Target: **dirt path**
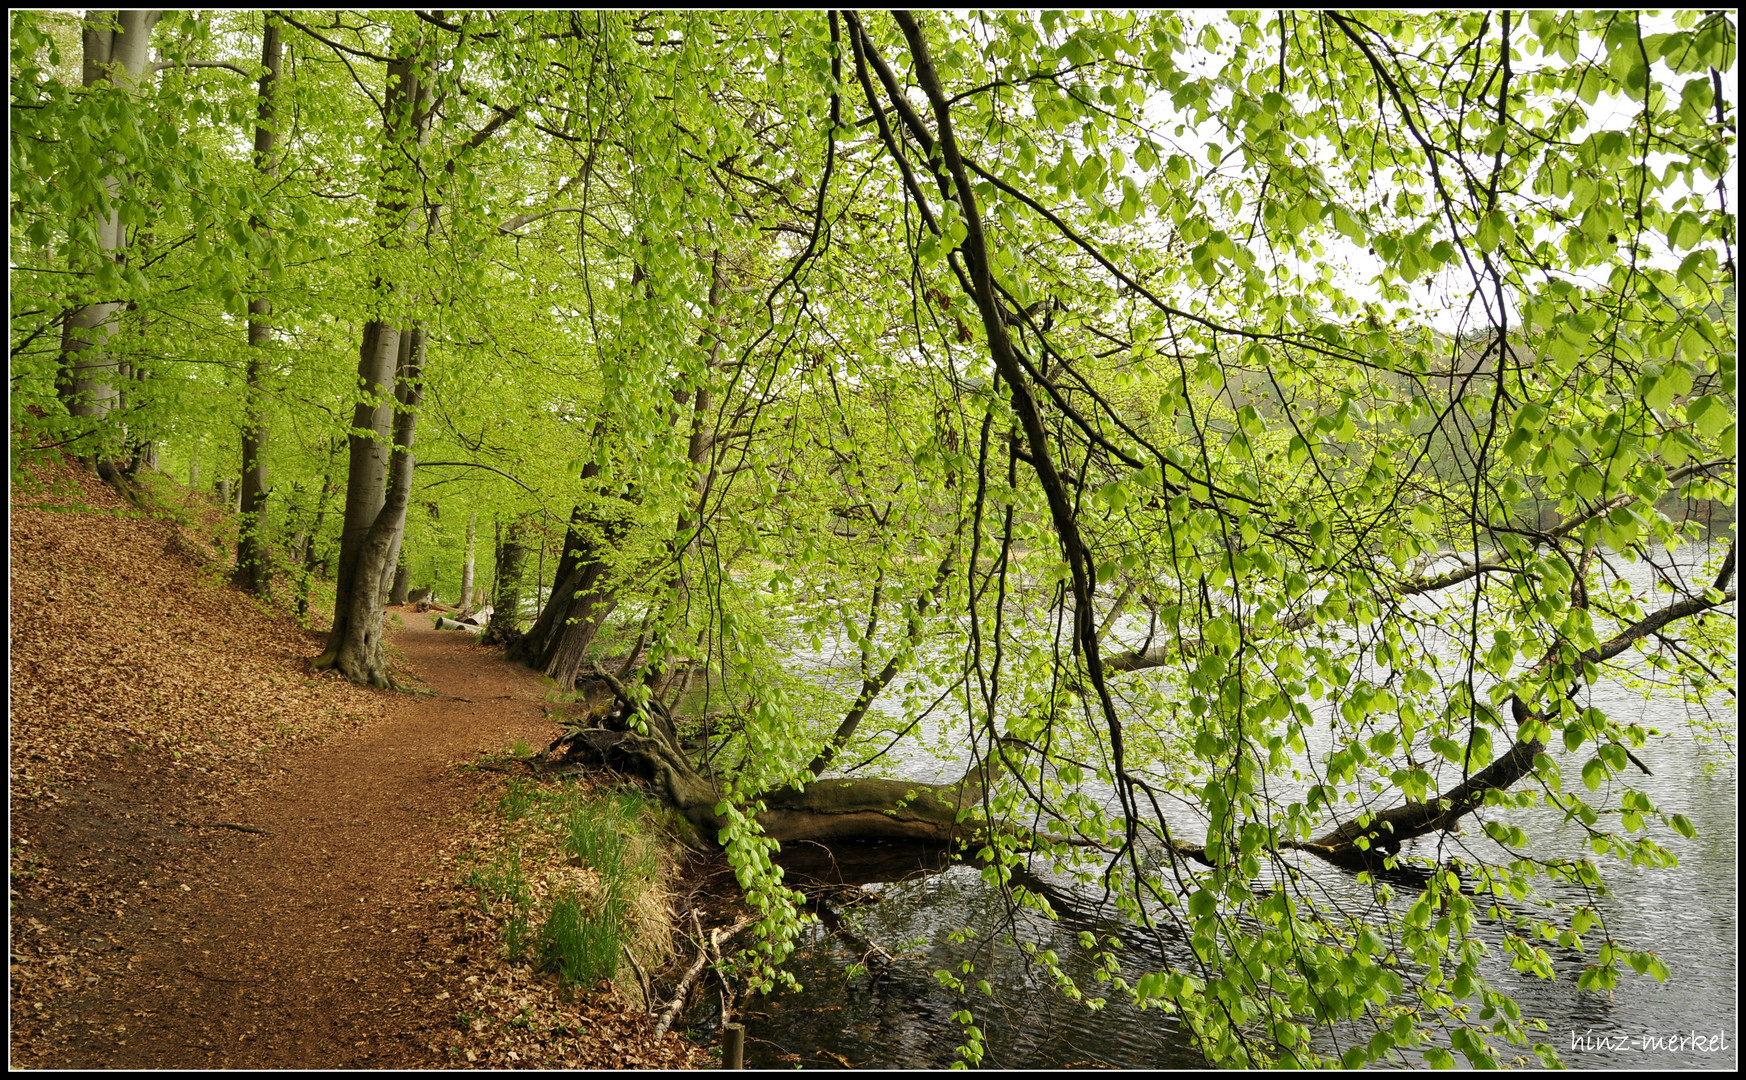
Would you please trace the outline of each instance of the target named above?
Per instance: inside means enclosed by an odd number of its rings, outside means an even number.
[[[437,1035],[455,1024],[454,1000],[472,972],[462,915],[444,908],[420,880],[461,816],[495,781],[456,767],[523,738],[536,745],[553,729],[541,714],[544,689],[537,676],[476,647],[465,633],[435,631],[408,611],[392,639],[430,696],[382,693],[379,715],[312,748],[275,754],[269,774],[248,794],[214,806],[194,776],[141,754],[129,755],[51,807],[29,809],[43,858],[70,869],[92,904],[70,916],[14,888],[13,1064],[67,1067],[376,1067],[444,1063]],[[85,985],[66,994],[31,993],[29,964],[46,958],[15,943],[63,939]],[[214,826],[219,821],[267,830],[263,835]]]

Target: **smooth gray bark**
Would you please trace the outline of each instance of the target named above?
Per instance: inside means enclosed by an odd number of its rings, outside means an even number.
[[[326,647],[311,667],[338,669],[351,681],[380,686],[392,685],[381,648],[383,607],[398,559],[413,466],[411,448],[422,391],[423,331],[415,326],[404,333],[379,316],[365,324],[358,371],[362,396],[354,416],[346,507],[336,585],[336,613]],[[405,166],[427,142],[432,110],[432,89],[424,75],[429,63],[418,42],[401,38],[395,42],[395,58],[388,64],[384,114],[384,184],[378,208],[387,230],[382,243],[391,247],[399,243],[399,227],[410,204],[411,181]],[[392,292],[392,283],[377,282],[383,297]],[[395,432],[391,460],[386,433]]]
[[[241,437],[242,470],[241,513],[234,580],[242,589],[262,596],[268,591],[271,575],[261,537],[267,497],[266,427],[262,386],[271,334],[267,319],[273,309],[270,300],[261,295],[250,300],[247,339],[250,347],[245,376],[245,416]],[[281,28],[276,18],[268,14],[262,42],[262,63],[264,70],[260,80],[254,148],[255,169],[264,177],[272,177],[277,170],[273,154],[275,139],[275,106],[282,56]],[[250,223],[258,231],[265,231],[265,223],[257,219]]]
[[[392,586],[389,592],[388,603],[392,605],[403,605],[407,603],[410,586],[410,570],[402,558],[396,565]]]
[[[475,550],[477,513],[470,513],[465,535],[464,560],[462,570],[459,617],[463,618],[471,612],[474,589],[475,565]]]
[[[314,662],[317,669],[335,666],[342,643],[349,639],[347,621],[352,610],[352,594],[359,579],[358,566],[363,542],[385,502],[386,478],[383,456],[392,419],[393,384],[398,356],[399,331],[377,319],[365,325],[358,375],[361,397],[354,410],[344,513],[335,581],[336,593],[334,621],[324,653]],[[366,577],[366,592],[379,600],[380,567],[374,577]]]
[[[71,416],[93,420],[92,433],[100,432],[99,423],[119,404],[118,361],[108,344],[116,331],[119,302],[102,302],[85,305],[69,313],[63,325],[61,346],[65,376],[60,385]],[[88,11],[82,24],[82,84],[88,88],[107,84],[131,91],[148,71],[151,33],[161,16],[162,11]],[[97,260],[121,261],[126,239],[115,202],[122,196],[123,178],[111,175],[103,180],[112,200],[110,212],[97,218],[94,230],[98,240]],[[93,457],[115,449],[100,442],[92,447]],[[88,273],[96,267],[75,265],[74,269]]]
[[[409,407],[396,418],[388,487],[382,505],[360,543],[353,564],[353,580],[344,609],[335,610],[335,633],[330,639],[331,665],[352,682],[380,687],[394,686],[382,647],[383,624],[383,599],[379,583],[393,571],[392,550],[403,529],[414,469],[413,447],[419,406],[422,402],[423,330],[416,327],[411,332],[410,363],[403,376]]]
[[[496,536],[494,567],[493,616],[483,640],[488,643],[507,643],[519,631],[524,572],[528,548],[521,542],[520,522],[512,522],[506,531],[498,525]]]

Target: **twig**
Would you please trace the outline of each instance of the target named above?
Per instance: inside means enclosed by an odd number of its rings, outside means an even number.
[[[621,942],[620,947],[638,979],[639,985],[643,993],[645,1009],[652,1009],[653,1004],[652,989],[648,977],[625,943]]]
[[[183,970],[195,976],[206,980],[239,985],[253,985],[265,981],[265,976],[252,979],[239,979],[215,976],[202,972],[190,966],[185,966]]]
[[[222,822],[210,822],[208,823],[189,823],[195,827],[210,827],[230,829],[247,833],[262,835],[272,835],[268,830],[236,823]]]
[[[716,928],[708,936],[709,951],[715,963],[715,972],[722,987],[721,1023],[724,1029],[729,1022],[733,1011],[731,1004],[736,998],[735,992],[729,984],[724,970],[725,966],[719,950],[717,939],[720,928]],[[737,928],[727,932],[723,938],[730,937],[737,932]],[[697,924],[696,909],[692,908],[693,924]]]

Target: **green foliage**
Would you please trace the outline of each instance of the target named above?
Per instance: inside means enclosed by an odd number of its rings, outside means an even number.
[[[520,961],[527,944],[533,900],[524,874],[521,848],[506,846],[499,851],[487,866],[476,867],[464,876],[465,883],[478,889],[481,914],[500,920],[508,960],[512,962]]]
[[[249,300],[269,298],[270,535],[308,534],[333,573],[362,323],[421,321],[431,338],[404,554],[415,582],[457,593],[463,527],[480,514],[480,586],[489,588],[491,526],[520,529],[549,581],[569,530],[600,556],[617,604],[597,651],[646,651],[623,682],[641,696],[675,670],[720,786],[720,842],[761,923],[738,960],[754,988],[777,984],[804,917],[758,818],[765,796],[795,782],[873,685],[875,702],[833,759],[849,775],[901,761],[1003,766],[967,819],[1034,823],[1028,854],[1008,836],[977,846],[984,879],[1016,908],[1051,910],[1013,882],[1027,858],[1107,889],[1135,926],[1172,925],[1195,955],[1181,970],[1103,975],[1139,1003],[1172,1009],[1215,1064],[1313,1063],[1311,1028],[1355,1024],[1367,1032],[1336,1063],[1486,1064],[1534,1032],[1480,974],[1473,927],[1499,921],[1518,971],[1550,973],[1541,941],[1591,942],[1587,988],[1662,971],[1648,955],[1593,936],[1581,908],[1537,921],[1501,913],[1549,878],[1599,888],[1601,861],[1535,862],[1524,805],[1556,806],[1599,856],[1663,866],[1693,826],[1627,786],[1645,732],[1592,705],[1587,690],[1614,681],[1704,703],[1735,683],[1735,655],[1729,607],[1732,526],[1705,552],[1685,507],[1733,515],[1737,429],[1733,214],[1720,197],[1736,166],[1733,13],[986,12],[926,14],[919,26],[971,171],[966,191],[895,110],[870,108],[881,59],[917,105],[920,51],[891,18],[798,12],[529,12],[455,13],[447,29],[408,12],[341,12],[320,39],[288,24],[277,174],[265,176],[247,152],[256,102],[258,65],[261,12],[167,16],[154,40],[171,66],[136,88],[79,85],[77,20],[50,11],[12,14],[12,468],[47,444],[82,454],[155,442],[172,475],[235,476]],[[1302,893],[1253,891],[1257,877],[1329,873],[1297,847],[1376,810],[1445,793],[1522,744],[1532,772],[1475,806],[1466,887],[1410,844],[1393,858],[1430,874],[1428,888],[1375,918]],[[99,418],[68,411],[61,327],[98,304],[116,304],[103,345],[124,399]],[[607,908],[560,895],[537,938],[540,957],[572,979],[613,966]],[[570,854],[626,871],[622,804],[550,817],[541,793],[512,783],[501,808],[510,821],[558,821]],[[428,61],[441,106],[422,145],[380,114],[386,55],[402,47]],[[996,365],[970,267],[979,249],[1041,418],[1033,433]],[[532,913],[507,865],[480,873],[481,903],[508,906],[519,954]],[[1066,540],[1081,544],[1108,698],[1092,679]],[[112,210],[127,229],[124,257],[100,243],[98,222]],[[1040,958],[1061,993],[1083,993],[1054,959]],[[966,1064],[981,1054],[980,1033],[964,1012]],[[1680,564],[1669,586],[1632,567]],[[1204,838],[1205,863],[1170,855]]]

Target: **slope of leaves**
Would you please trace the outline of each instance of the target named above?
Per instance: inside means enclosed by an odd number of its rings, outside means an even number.
[[[370,694],[334,678],[311,678],[302,671],[315,640],[288,618],[264,620],[256,603],[215,580],[227,563],[228,552],[211,539],[214,522],[148,516],[88,475],[69,467],[45,467],[12,494],[10,651],[12,684],[10,733],[13,796],[33,796],[89,775],[93,757],[146,748],[163,751],[189,769],[226,776],[229,762],[248,761],[269,749],[357,722],[371,707]]]

